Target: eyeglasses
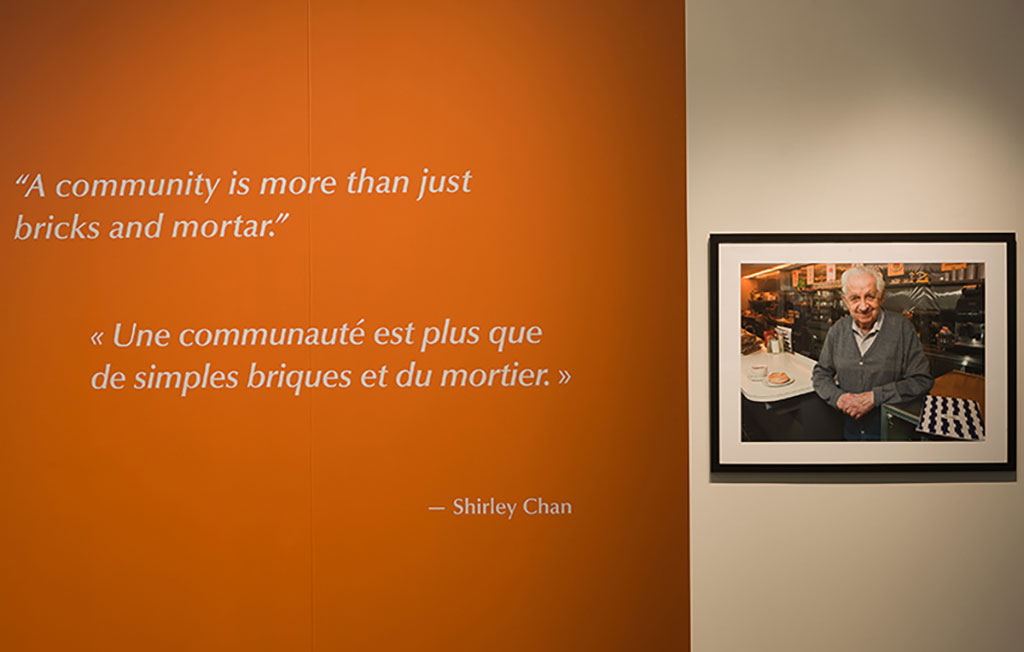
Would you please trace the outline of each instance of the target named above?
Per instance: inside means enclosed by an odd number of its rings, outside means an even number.
[[[878,300],[878,296],[874,293],[869,292],[862,297],[856,294],[848,295],[845,297],[848,301],[852,303],[856,303],[862,300],[872,303],[876,302]]]

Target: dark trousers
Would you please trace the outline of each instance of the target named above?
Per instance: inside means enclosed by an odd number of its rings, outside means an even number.
[[[849,417],[844,416],[843,437],[848,441],[879,441],[881,438],[881,412],[880,408],[874,408],[860,419],[856,420]]]

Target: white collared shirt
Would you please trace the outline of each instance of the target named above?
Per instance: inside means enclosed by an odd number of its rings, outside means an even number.
[[[880,330],[884,317],[884,311],[880,307],[878,317],[874,324],[867,334],[862,333],[855,320],[853,323],[853,330],[856,342],[861,355],[865,355],[873,343],[877,334]]]

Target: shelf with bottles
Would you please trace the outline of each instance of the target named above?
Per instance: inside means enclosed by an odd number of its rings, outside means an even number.
[[[886,288],[900,288],[933,286],[964,287],[974,285],[984,285],[984,279],[944,280],[932,280],[905,282],[886,281]],[[830,282],[795,288],[783,289],[779,294],[794,294],[805,295],[817,292],[832,291],[838,294],[841,290],[841,285],[837,282]]]
[[[935,280],[908,282],[897,283],[895,282],[888,282],[886,288],[903,288],[925,286],[933,287],[940,286],[944,286],[949,287],[954,286],[965,287],[975,285],[984,285],[984,279],[974,279],[970,280]]]

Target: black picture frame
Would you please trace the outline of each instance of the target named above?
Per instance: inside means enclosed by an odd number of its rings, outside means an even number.
[[[713,234],[709,235],[710,403],[710,460],[712,472],[820,472],[877,471],[904,472],[939,471],[1007,472],[1016,470],[1016,233],[762,233],[758,234]],[[983,393],[987,407],[984,441],[871,441],[745,441],[740,413],[750,402],[738,386],[742,378],[738,341],[741,324],[741,265],[768,264],[769,258],[792,267],[811,267],[814,275],[817,263],[839,263],[875,265],[904,262],[925,267],[924,259],[934,262],[972,260],[984,265],[985,275],[972,289],[980,285],[984,302],[982,332],[984,372]],[[813,403],[813,394],[801,400]]]

